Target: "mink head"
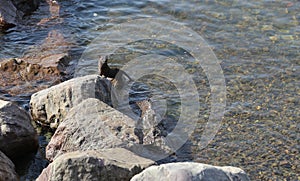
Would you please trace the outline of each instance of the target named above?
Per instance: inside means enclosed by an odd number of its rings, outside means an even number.
[[[107,77],[108,75],[109,77],[108,73],[109,75],[111,70],[107,63],[108,59],[108,56],[101,56],[99,57],[98,66],[99,74],[102,76],[103,75]]]

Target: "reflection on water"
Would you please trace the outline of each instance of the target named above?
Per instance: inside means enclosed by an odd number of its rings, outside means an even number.
[[[61,2],[61,16],[64,20],[59,24],[50,22],[43,26],[34,25],[42,18],[47,16],[46,2],[42,4],[38,11],[32,16],[26,18],[26,23],[10,30],[4,34],[0,34],[0,58],[16,57],[22,55],[29,46],[35,44],[45,38],[50,30],[59,29],[67,36],[77,41],[78,47],[74,48],[74,62],[78,61],[83,51],[95,37],[103,36],[103,32],[113,26],[128,20],[144,17],[156,17],[176,21],[191,28],[202,36],[212,48],[221,63],[226,81],[227,91],[227,106],[222,126],[213,141],[204,149],[198,150],[198,142],[210,112],[210,106],[209,83],[203,71],[199,70],[195,72],[200,79],[194,80],[199,85],[200,115],[198,125],[191,139],[192,160],[217,165],[231,165],[240,167],[250,174],[251,179],[280,180],[286,179],[299,180],[300,151],[300,128],[299,117],[300,78],[299,74],[300,46],[300,14],[300,5],[298,1],[261,0],[253,2],[239,0],[215,1],[174,0],[144,1],[101,1],[91,0],[83,2],[75,0]],[[116,52],[111,62],[111,66],[120,67],[124,66],[124,54],[128,49],[124,47]],[[173,95],[167,91],[161,91],[154,83],[152,91],[157,93],[156,98],[163,98]],[[172,55],[172,51],[168,52],[169,48],[162,47],[154,52],[162,51],[166,55]],[[140,53],[151,48],[146,46],[139,47]],[[10,100],[17,99],[1,94],[1,98],[5,97]],[[20,96],[18,102],[27,101]],[[133,58],[129,52],[127,59]],[[186,67],[190,67],[190,63],[186,62]]]

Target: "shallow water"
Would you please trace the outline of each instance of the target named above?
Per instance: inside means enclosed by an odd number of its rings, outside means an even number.
[[[17,57],[22,55],[28,47],[42,41],[47,35],[50,30],[58,29],[67,37],[78,45],[72,49],[73,63],[78,63],[83,70],[74,70],[75,75],[95,73],[95,55],[106,53],[112,53],[111,65],[119,68],[126,65],[132,59],[149,54],[157,54],[173,58],[175,62],[182,65],[196,84],[200,102],[198,123],[190,138],[186,154],[182,159],[217,165],[230,165],[240,167],[248,173],[252,180],[299,180],[300,160],[300,112],[299,108],[300,90],[300,24],[300,3],[296,1],[262,0],[251,2],[237,0],[219,1],[182,1],[176,0],[142,1],[101,1],[91,0],[83,2],[77,0],[61,1],[60,20],[53,20],[42,26],[35,25],[42,19],[49,16],[48,8],[46,3],[42,3],[40,8],[31,16],[26,18],[25,23],[9,30],[4,34],[0,34],[0,58]],[[224,117],[221,126],[213,140],[203,149],[199,143],[210,114],[211,102],[211,89],[205,68],[198,67],[190,53],[178,47],[179,40],[184,40],[182,32],[198,33],[204,39],[213,51],[218,59],[225,78],[226,88],[226,105]],[[191,30],[176,30],[180,35],[173,42],[147,41],[138,42],[134,41],[114,49],[110,48],[104,49],[119,41],[105,38],[116,29],[111,29],[130,20],[149,17],[159,18],[165,21],[173,21]],[[178,117],[179,108],[181,104],[180,96],[187,96],[189,92],[181,93],[173,87],[175,83],[169,80],[162,80],[160,76],[152,76],[139,80],[147,85],[146,92],[151,94],[157,106],[160,113]],[[17,97],[10,97],[2,94],[0,97],[18,102],[25,107],[29,99],[29,95],[21,95]],[[142,30],[128,35],[125,29],[120,29],[118,36],[123,38],[142,35]],[[90,49],[97,52],[91,57],[81,54],[86,50]],[[143,62],[143,69],[157,66],[150,62]],[[146,28],[150,31],[158,29],[152,25]],[[131,98],[134,99],[138,91],[134,91]],[[168,26],[171,24],[158,24],[158,26]],[[92,47],[98,42],[100,47]],[[88,61],[82,60],[88,57]]]

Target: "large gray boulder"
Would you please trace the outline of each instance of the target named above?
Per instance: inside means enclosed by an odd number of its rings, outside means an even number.
[[[35,152],[38,146],[38,141],[36,132],[31,123],[31,120],[29,115],[27,112],[16,105],[10,102],[0,100],[0,150],[12,159],[17,158],[15,157],[23,156],[29,153]]]
[[[112,148],[114,149],[96,150],[89,150],[81,152],[80,151],[72,152],[64,154],[59,157],[46,168],[37,179],[37,181],[51,181],[78,180],[95,180],[99,181],[116,180],[129,180],[131,177],[140,172],[144,169],[154,164],[154,162],[150,160],[140,157],[129,151],[125,149],[121,148]]]
[[[172,163],[164,164],[157,166],[152,166],[146,169],[142,172],[134,176],[130,181],[150,180],[161,181],[175,181],[173,180],[180,181],[248,181],[250,180],[247,175],[242,169],[235,167],[227,166],[221,167],[204,164],[200,163],[186,162],[180,163]]]
[[[135,127],[135,121],[99,100],[94,98],[90,98],[85,100],[71,110],[69,112],[66,118],[61,122],[46,148],[46,156],[48,160],[52,161],[58,156],[64,153],[73,151],[98,150],[106,148],[121,147],[130,147],[131,145],[139,143],[138,138],[134,133]]]
[[[15,166],[11,160],[3,153],[0,150],[0,180],[7,181],[14,181],[19,180],[18,176],[15,170]]]
[[[110,81],[97,75],[87,75],[89,76],[80,77],[69,80],[55,86],[40,91],[36,93],[31,96],[30,105],[31,114],[34,120],[39,122],[44,125],[50,126],[56,129],[59,124],[64,119],[71,108],[79,104],[84,100],[88,98],[97,98],[103,101],[108,104],[110,104],[110,88],[111,86]],[[86,108],[80,111],[89,116],[82,111],[88,111]]]
[[[158,136],[148,137],[147,142],[141,142],[140,131],[138,131],[138,123],[129,117],[99,100],[94,98],[90,98],[85,100],[78,105],[72,108],[68,113],[65,119],[59,125],[55,133],[51,139],[46,149],[46,156],[48,160],[52,161],[58,156],[64,153],[79,150],[83,151],[92,149],[96,150],[106,148],[122,147],[126,148],[140,156],[157,161],[165,158],[173,153],[168,145],[163,138]]]

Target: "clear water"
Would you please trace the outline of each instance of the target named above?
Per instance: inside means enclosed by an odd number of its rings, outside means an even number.
[[[134,1],[123,0],[117,1],[105,1],[89,0],[84,2],[77,0],[69,1],[59,1],[61,6],[60,15],[61,20],[54,20],[41,27],[36,25],[41,19],[49,16],[47,3],[43,2],[38,10],[31,16],[26,18],[24,24],[11,29],[0,35],[0,58],[18,57],[22,55],[28,47],[41,41],[47,36],[48,32],[54,29],[60,30],[63,34],[78,45],[72,49],[73,63],[82,63],[80,58],[85,49],[91,47],[95,38],[108,36],[110,28],[125,22],[139,18],[153,17],[177,22],[189,28],[203,37],[214,52],[220,63],[225,77],[227,96],[227,104],[225,114],[221,126],[213,140],[204,148],[199,149],[199,142],[209,115],[211,106],[209,82],[204,71],[193,64],[194,59],[188,55],[180,54],[184,51],[160,42],[130,44],[116,50],[113,55],[112,66],[121,67],[133,58],[150,53],[184,58],[175,60],[184,65],[197,84],[200,106],[200,114],[196,128],[189,140],[188,149],[183,150],[188,154],[181,160],[188,160],[217,165],[230,165],[240,167],[248,173],[252,180],[299,180],[300,166],[300,112],[299,108],[300,90],[300,13],[300,1],[261,0],[250,2],[239,0],[217,1],[182,0]],[[170,115],[178,116],[176,111],[180,103],[178,95],[170,81],[165,81],[159,77],[151,77],[151,81],[147,84],[150,88],[158,106],[165,99],[168,103]],[[16,101],[25,106],[29,99],[29,95],[21,95],[16,97],[0,96],[6,99]],[[92,73],[96,70],[87,63],[83,74]],[[27,175],[33,175],[32,171]],[[166,109],[161,107],[162,112]],[[37,163],[41,165],[46,163]]]

